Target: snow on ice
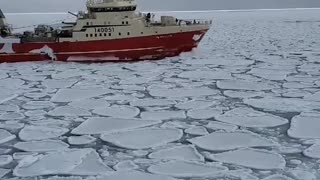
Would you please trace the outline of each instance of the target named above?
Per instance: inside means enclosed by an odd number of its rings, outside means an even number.
[[[288,135],[293,138],[308,139],[319,139],[320,137],[320,120],[319,122],[320,117],[320,113],[303,113],[300,115],[296,116],[292,118],[291,123],[290,129],[288,131]]]
[[[19,138],[24,141],[28,141],[43,140],[47,139],[56,138],[69,132],[69,129],[65,128],[57,127],[36,126],[25,126],[19,133]]]
[[[23,142],[19,142],[14,145],[14,148],[24,151],[31,152],[43,152],[58,151],[66,149],[70,146],[69,145],[61,141],[57,140],[44,140],[42,141],[33,141]]]
[[[7,131],[3,129],[0,129],[0,145],[15,139],[16,137],[16,136]]]
[[[191,161],[204,161],[204,157],[200,154],[194,146],[188,145],[181,145],[183,146],[178,146],[171,148],[161,150],[154,152],[150,154],[149,155],[150,158],[160,159],[169,160]]]

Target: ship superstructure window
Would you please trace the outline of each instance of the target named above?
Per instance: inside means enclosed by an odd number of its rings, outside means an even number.
[[[110,36],[113,34],[109,33],[109,37]]]
[[[107,35],[107,33],[104,33],[105,38]]]
[[[122,22],[123,26],[125,23],[123,20]]]
[[[90,37],[93,37],[93,34],[90,34]]]
[[[122,35],[120,31],[119,34],[120,37]]]
[[[102,35],[102,33],[100,33],[100,38]]]
[[[95,34],[95,37],[97,37],[97,34]]]
[[[89,22],[85,23],[88,25],[86,26],[89,26]]]
[[[93,12],[117,12],[130,11],[134,11],[136,10],[136,6],[128,6],[126,7],[117,7],[109,8],[111,7],[101,8],[90,8],[90,11]]]
[[[130,32],[128,32],[127,35],[130,36]]]
[[[129,24],[127,20],[126,22],[127,26]]]
[[[86,37],[89,37],[88,33],[87,35],[86,33]]]

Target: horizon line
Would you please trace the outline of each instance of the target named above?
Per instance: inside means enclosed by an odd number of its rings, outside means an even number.
[[[287,8],[269,9],[239,9],[221,10],[195,10],[177,11],[140,11],[142,12],[146,12],[163,13],[173,12],[176,13],[200,13],[219,12],[239,12],[258,11],[272,11],[291,10],[320,10],[320,7],[316,8]],[[25,15],[30,14],[30,15],[51,14],[68,14],[68,12],[32,12],[28,13],[5,13],[3,14],[10,15]]]

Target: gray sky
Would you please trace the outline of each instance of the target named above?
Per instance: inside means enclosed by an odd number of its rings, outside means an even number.
[[[258,8],[258,9],[281,8],[307,8],[320,7],[320,0],[137,0],[139,4],[139,10],[151,10],[153,11],[158,10],[162,11],[179,10],[205,10],[228,9],[253,9]],[[12,12],[16,13],[23,12],[57,12],[76,11],[84,8],[84,4],[85,0],[0,0],[0,8],[5,12]]]

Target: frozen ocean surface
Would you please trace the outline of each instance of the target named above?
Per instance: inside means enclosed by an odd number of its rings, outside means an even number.
[[[0,64],[0,179],[23,180],[171,180],[179,179],[200,180],[320,180],[320,22],[320,9],[312,10],[285,10],[226,12],[221,11],[205,12],[166,12],[182,18],[205,18],[214,19],[214,24],[198,49],[180,56],[159,61],[113,64],[86,64],[51,62],[6,64]],[[60,13],[52,14],[8,14],[8,21],[14,24],[15,31],[21,31],[39,23],[55,23],[60,20],[72,21],[71,16]]]

